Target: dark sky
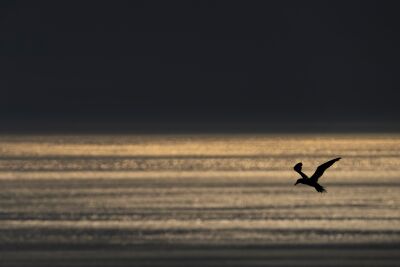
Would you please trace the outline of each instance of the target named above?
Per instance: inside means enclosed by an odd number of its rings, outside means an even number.
[[[203,1],[195,2],[143,1],[1,1],[0,24],[0,87],[1,93],[0,120],[5,126],[28,123],[38,126],[79,122],[105,125],[116,122],[128,124],[141,123],[186,125],[190,124],[249,123],[263,127],[277,123],[288,125],[295,123],[387,123],[395,125],[400,115],[400,18],[395,1]]]

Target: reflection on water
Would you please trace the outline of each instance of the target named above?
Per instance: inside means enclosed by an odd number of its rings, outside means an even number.
[[[163,244],[213,245],[324,244],[344,244],[348,243],[371,244],[394,244],[400,241],[400,135],[340,135],[306,136],[205,135],[201,136],[1,136],[0,141],[0,243],[2,248],[21,247],[68,246],[121,246]],[[328,189],[328,194],[319,194],[310,187],[293,185],[298,176],[292,169],[295,163],[302,161],[306,173],[311,175],[317,165],[337,156],[344,158],[328,170],[320,181]]]

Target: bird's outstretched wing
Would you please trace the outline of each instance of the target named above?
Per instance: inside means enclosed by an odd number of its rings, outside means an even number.
[[[318,166],[315,172],[310,178],[316,182],[317,182],[319,178],[323,175],[324,171],[334,164],[334,163],[342,158],[338,157],[320,165],[321,166]]]
[[[308,179],[307,175],[305,175],[302,171],[302,163],[301,162],[297,163],[294,167],[294,170],[300,174],[303,178]]]

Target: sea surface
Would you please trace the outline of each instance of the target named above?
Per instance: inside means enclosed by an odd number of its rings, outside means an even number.
[[[400,135],[391,134],[287,135],[220,135],[4,135],[0,136],[0,266],[277,266],[400,266]],[[304,172],[311,176],[317,166],[335,157],[343,157],[326,171],[320,182],[329,192],[322,194],[305,185],[293,186],[299,176],[292,168],[298,162],[302,161]]]

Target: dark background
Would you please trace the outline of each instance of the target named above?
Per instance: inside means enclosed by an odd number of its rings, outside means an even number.
[[[394,1],[179,1],[2,1],[0,16],[0,130],[5,131],[139,131],[234,131],[398,131],[400,84],[400,17]]]

